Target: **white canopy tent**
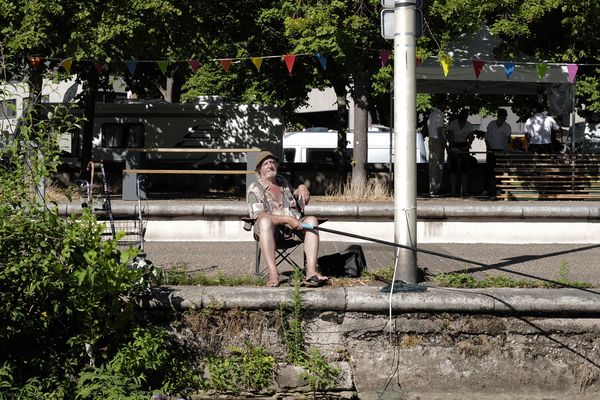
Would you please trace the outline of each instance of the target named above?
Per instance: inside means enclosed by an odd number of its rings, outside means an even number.
[[[449,55],[453,58],[453,62],[446,77],[437,56],[426,59],[416,67],[417,93],[496,94],[532,95],[540,94],[549,95],[552,88],[564,94],[568,93],[571,83],[566,65],[561,66],[549,63],[544,77],[540,81],[536,68],[537,62],[529,57],[512,49],[511,53],[519,55],[510,59],[496,57],[498,50],[509,48],[503,40],[492,35],[488,27],[484,25],[481,30],[473,34],[463,34],[449,46]],[[477,78],[472,60],[480,60],[486,62]],[[505,64],[511,62],[515,64],[515,70],[508,79],[505,72]]]

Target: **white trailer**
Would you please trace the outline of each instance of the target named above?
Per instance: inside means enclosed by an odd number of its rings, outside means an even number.
[[[125,103],[97,103],[94,121],[93,160],[120,161],[127,159],[127,147],[144,148],[209,148],[214,149],[249,148],[258,148],[268,150],[277,155],[282,156],[283,124],[279,110],[275,106],[226,103],[220,96],[202,96],[196,103],[176,104],[160,102],[129,101]],[[174,154],[147,154],[147,160],[156,160],[210,162],[246,162],[245,153],[176,153]]]
[[[283,145],[284,161],[290,163],[333,163],[333,153],[337,146],[337,131],[324,128],[308,128],[302,131],[285,133],[283,137]],[[369,127],[367,161],[369,163],[382,163],[389,164],[393,159],[393,155],[390,151],[391,133],[388,127],[374,125]],[[417,141],[416,158],[418,163],[427,163],[427,155],[421,132],[416,133]],[[354,132],[350,130],[346,133],[347,145],[347,156],[352,157]]]

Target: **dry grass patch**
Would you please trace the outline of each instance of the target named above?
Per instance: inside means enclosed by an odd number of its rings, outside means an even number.
[[[362,187],[353,187],[350,178],[346,183],[328,191],[322,199],[324,201],[355,202],[385,202],[393,200],[392,193],[388,183],[383,180],[369,180],[366,186]]]

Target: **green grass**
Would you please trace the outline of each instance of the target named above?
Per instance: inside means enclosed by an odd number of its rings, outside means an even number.
[[[516,279],[503,275],[488,276],[482,279],[477,279],[466,273],[453,273],[449,274],[441,273],[432,278],[433,282],[442,287],[465,288],[557,288],[567,287],[586,288],[591,288],[595,286],[587,282],[573,281],[562,278],[552,282],[529,280],[522,280]]]
[[[204,286],[265,286],[265,280],[254,276],[227,276],[222,274],[212,275],[208,275],[201,273],[191,274],[186,271],[184,266],[177,266],[168,270],[164,270],[164,274],[162,284],[175,285]]]

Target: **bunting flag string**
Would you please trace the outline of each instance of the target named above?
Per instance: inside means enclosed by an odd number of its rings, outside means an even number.
[[[452,56],[451,58],[448,54],[442,54],[439,56],[439,60],[445,77],[447,77],[448,73],[453,62]]]
[[[252,62],[255,66],[257,70],[257,72],[260,72],[260,69],[262,65],[263,59],[262,57],[252,57],[251,60]]]
[[[188,63],[194,73],[200,68],[201,64],[199,61],[200,60],[189,60]]]
[[[69,59],[66,59],[61,62],[61,66],[65,69],[66,72],[70,74],[72,62],[73,61],[72,58],[67,58]]]
[[[473,65],[475,74],[477,79],[478,79],[482,69],[485,64],[485,61],[481,60],[472,60]]]
[[[516,67],[514,63],[504,63],[504,69],[507,80],[509,80],[511,76],[515,70]]]
[[[327,69],[327,57],[318,52],[317,51],[316,55],[324,71],[325,70]]]
[[[295,54],[291,54],[289,55],[283,55],[282,58],[286,65],[288,70],[289,75],[291,75],[294,64],[296,59],[296,55]]]
[[[229,70],[233,62],[233,59],[220,59],[219,61],[226,72],[229,72]]]
[[[162,61],[156,61],[157,64],[162,74],[165,75],[168,67],[168,61],[164,60],[160,60]]]
[[[135,71],[137,67],[137,62],[133,61],[125,61],[126,65],[129,72],[132,77],[134,76]]]
[[[600,66],[598,63],[565,64],[567,63],[503,61],[479,59],[468,60],[464,59],[455,59],[446,53],[441,53],[437,58],[446,77],[455,62],[472,62],[476,79],[480,77],[485,65],[503,65],[506,78],[510,79],[518,65],[534,65],[539,79],[544,79],[550,67],[560,67],[566,69],[572,83],[575,79],[580,66]],[[320,52],[313,54],[306,53],[232,58],[208,58],[209,61],[220,63],[224,70],[228,72],[233,64],[250,59],[259,73],[265,59],[276,58],[283,60],[289,74],[291,76],[297,57],[310,56],[317,58],[324,71],[328,67],[328,58]],[[92,62],[98,74],[108,68],[107,64],[84,59],[75,61],[71,58],[62,59],[54,58],[48,58],[36,55],[27,57],[32,68],[37,69],[44,65],[49,68],[52,61],[57,61],[58,67],[62,67],[67,73],[71,73],[73,62]],[[187,62],[194,73],[203,65],[198,59],[192,60],[128,60],[124,62],[131,76],[134,76],[139,63],[155,63],[163,75],[167,75],[168,65],[176,63]],[[386,66],[389,62],[390,50],[386,49],[377,50],[369,49],[379,53],[381,66]],[[418,59],[416,63],[422,63],[422,59]]]
[[[568,74],[571,82],[574,82],[578,69],[579,66],[576,64],[568,64],[567,67]]]
[[[548,64],[544,63],[539,63],[541,64],[536,64],[536,69],[538,77],[539,80],[543,80],[543,79],[545,76],[548,68]]]

